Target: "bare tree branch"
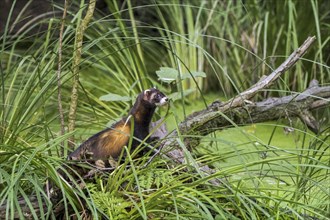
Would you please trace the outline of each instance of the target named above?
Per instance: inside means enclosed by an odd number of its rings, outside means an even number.
[[[235,124],[248,124],[277,119],[290,116],[295,117],[299,117],[310,128],[315,132],[318,132],[318,125],[309,112],[316,107],[320,107],[329,104],[330,92],[330,87],[319,87],[315,82],[312,86],[302,93],[297,93],[290,96],[279,98],[271,98],[261,102],[255,103],[247,101],[253,97],[260,91],[272,85],[284,72],[290,68],[306,53],[308,49],[315,40],[315,37],[308,37],[304,43],[295,51],[275,70],[268,76],[263,78],[257,83],[250,88],[235,97],[224,103],[216,102],[212,103],[207,109],[190,114],[179,126],[180,136],[194,136],[194,138],[190,137],[186,137],[184,140],[185,145],[191,148],[196,147],[199,143],[200,139],[195,136],[204,136],[210,133]],[[168,135],[167,139],[163,141],[161,147],[166,156],[179,163],[185,163],[184,154],[177,141],[178,135],[176,131]],[[212,173],[212,169],[208,168],[207,166],[203,166],[203,170],[208,173]]]
[[[244,100],[248,100],[255,96],[260,90],[270,87],[282,74],[290,68],[306,53],[308,49],[315,40],[315,36],[311,37],[308,37],[303,44],[286,59],[280,66],[269,75],[263,78],[258,82],[254,85],[245,91],[241,93],[237,96],[233,98],[228,101],[222,106],[221,107],[221,111],[224,111],[229,108],[233,108],[244,105]]]

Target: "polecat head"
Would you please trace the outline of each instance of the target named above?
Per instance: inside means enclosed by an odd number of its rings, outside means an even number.
[[[148,89],[143,92],[144,96],[143,95],[143,100],[147,101],[151,104],[158,106],[161,106],[167,103],[168,102],[168,98],[161,92],[158,90],[154,88],[150,88],[152,89]]]

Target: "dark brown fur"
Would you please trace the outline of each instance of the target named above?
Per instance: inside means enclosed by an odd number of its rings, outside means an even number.
[[[109,128],[106,129],[94,135],[83,143],[73,152],[67,157],[70,159],[82,159],[105,160],[111,157],[115,159],[120,155],[124,146],[128,146],[131,133],[131,129],[134,125],[133,137],[131,150],[134,150],[149,134],[149,126],[153,115],[156,108],[156,104],[167,99],[165,95],[156,89],[149,89],[139,94],[133,107],[129,112],[129,116],[122,119]],[[134,121],[134,124],[131,122]]]

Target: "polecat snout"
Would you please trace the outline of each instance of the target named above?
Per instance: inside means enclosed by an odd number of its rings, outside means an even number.
[[[155,88],[151,88],[144,91],[138,95],[134,105],[130,111],[128,116],[123,118],[112,126],[94,135],[84,142],[73,152],[69,154],[68,159],[86,159],[86,154],[90,155],[89,157],[94,160],[106,160],[110,157],[114,158],[118,158],[124,146],[128,146],[131,133],[133,133],[133,139],[131,149],[132,152],[149,134],[149,127],[152,117],[157,106],[162,106],[168,102],[168,98],[161,92]],[[132,120],[134,120],[134,132],[130,132],[133,127]]]

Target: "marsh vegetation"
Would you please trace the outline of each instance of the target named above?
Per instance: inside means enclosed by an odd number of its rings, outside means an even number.
[[[290,117],[258,124],[237,124],[203,137],[197,149],[189,149],[183,143],[186,136],[178,134],[176,141],[185,154],[187,163],[178,165],[166,157],[158,156],[145,168],[149,156],[135,158],[130,154],[110,172],[101,172],[89,179],[77,178],[69,183],[58,175],[59,169],[71,176],[69,162],[64,158],[81,142],[127,114],[137,94],[143,90],[155,86],[173,99],[168,111],[163,108],[158,110],[156,118],[164,117],[169,131],[178,131],[179,124],[190,114],[205,107],[218,99],[225,101],[245,90],[276,68],[309,36],[316,36],[316,41],[305,56],[298,62],[270,88],[264,90],[255,97],[254,101],[300,93],[306,89],[312,79],[318,80],[320,86],[330,86],[330,1],[314,0],[252,1],[222,1],[218,0],[200,1],[159,0],[151,1],[126,1],[106,0],[106,12],[95,9],[92,17],[84,29],[81,47],[77,45],[77,38],[90,1],[81,0],[67,5],[52,3],[53,10],[60,12],[58,16],[40,19],[18,30],[13,27],[14,21],[24,20],[24,11],[13,13],[17,1],[12,1],[12,7],[8,14],[8,21],[1,32],[0,102],[0,218],[11,219],[15,218],[50,219],[75,217],[85,219],[92,218],[127,219],[325,219],[330,217],[330,137],[329,108],[316,109],[313,114],[320,124],[319,133],[315,134],[295,117]],[[74,80],[77,86],[77,105],[74,120],[74,130],[68,128]],[[53,200],[46,186],[48,181],[59,188],[60,200]],[[199,163],[208,165],[217,171],[210,176],[206,176],[197,168]],[[218,178],[222,184],[217,186],[210,184],[210,178]],[[166,73],[170,79],[173,73],[180,78],[166,82]],[[81,57],[77,61],[77,51],[81,51]],[[61,16],[66,9],[67,13],[63,21]],[[57,216],[57,209],[62,209],[61,216]],[[63,23],[62,37],[59,32]],[[59,111],[59,101],[62,107]]]

